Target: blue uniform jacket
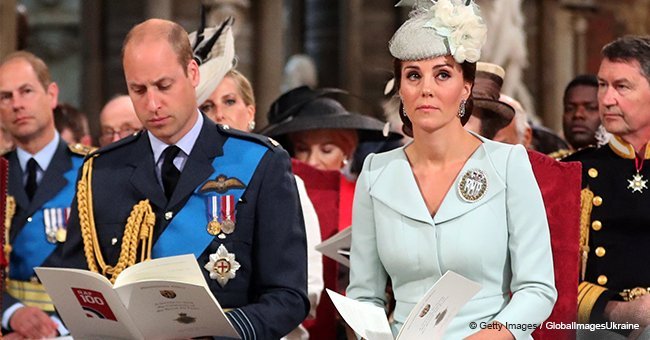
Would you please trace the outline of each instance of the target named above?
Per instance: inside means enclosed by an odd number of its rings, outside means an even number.
[[[205,119],[200,133],[184,167],[173,195],[168,202],[155,174],[153,156],[147,133],[143,132],[122,140],[97,151],[98,156],[94,159],[92,185],[94,215],[101,251],[107,264],[114,266],[118,259],[125,224],[133,206],[143,199],[149,199],[156,218],[153,237],[154,245],[171,221],[164,217],[176,216],[184,207],[193,191],[203,184],[214,171],[212,161],[223,154],[222,147],[228,138],[242,138],[263,145],[267,148],[236,207],[236,230],[224,239],[215,237],[197,259],[211,290],[223,308],[231,310],[226,314],[243,339],[278,339],[299,325],[307,314],[309,307],[306,291],[306,239],[300,204],[288,154],[280,147],[272,145],[267,138],[226,129]],[[69,222],[68,240],[59,254],[59,261],[73,267],[87,269],[78,219],[76,198]],[[224,245],[241,265],[234,277],[222,288],[203,267],[220,246]],[[207,233],[205,225],[199,223],[185,227],[188,233]]]

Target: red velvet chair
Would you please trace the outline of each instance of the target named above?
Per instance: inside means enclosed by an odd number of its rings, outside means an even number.
[[[541,327],[536,330],[532,335],[534,339],[550,339],[554,340],[575,339],[576,335],[575,330],[555,330],[546,328],[546,324],[550,322],[568,324],[577,321],[577,300],[579,269],[579,229],[580,207],[581,173],[581,164],[577,162],[562,163],[535,151],[528,152],[534,174],[540,188],[545,205],[549,226],[555,273],[555,282],[558,293],[558,298],[550,316]]]
[[[307,192],[314,206],[319,220],[322,240],[325,240],[339,232],[340,173],[337,171],[321,171],[294,159],[292,163],[294,173],[304,181]],[[336,339],[337,321],[338,313],[327,294],[323,293],[316,311],[316,319],[303,321],[303,325],[309,331],[311,340],[329,340]],[[331,259],[323,256],[323,271],[324,287],[339,292],[338,282],[338,263]]]

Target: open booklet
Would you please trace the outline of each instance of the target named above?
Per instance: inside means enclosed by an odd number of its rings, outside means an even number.
[[[114,286],[102,275],[86,270],[37,267],[35,271],[52,299],[59,314],[75,339],[174,339],[207,336],[220,336],[240,338],[209,289],[196,260],[193,255],[181,255],[142,262],[125,269],[116,280]]]
[[[400,340],[441,339],[450,322],[464,305],[480,290],[481,285],[451,271],[447,271],[425,294],[409,315],[396,338]],[[341,295],[328,289],[327,291],[332,301],[343,318],[354,331],[365,339],[372,340],[394,340],[384,309],[369,303],[360,302]]]
[[[350,268],[350,258],[351,236],[351,228],[348,227],[315,246],[315,249],[324,255]]]

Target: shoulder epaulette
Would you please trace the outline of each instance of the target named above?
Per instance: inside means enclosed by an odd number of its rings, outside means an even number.
[[[236,129],[231,128],[227,125],[217,124],[218,129],[225,134],[239,138],[255,142],[266,146],[272,149],[280,146],[280,143],[270,137],[253,133],[246,132]]]
[[[547,156],[557,160],[560,160],[570,155],[574,152],[573,150],[565,149],[562,149],[558,150],[548,154]]]
[[[138,136],[146,132],[142,130],[124,138],[100,148],[94,150],[87,156],[96,156],[102,154],[129,144],[137,140]]]
[[[69,150],[73,153],[84,157],[90,153],[91,153],[98,149],[95,147],[89,146],[79,143],[75,143],[71,144],[68,144],[68,146]]]
[[[594,145],[590,145],[585,147],[584,147],[577,150],[567,155],[560,159],[560,160],[565,161],[576,161],[581,159],[585,156],[593,152],[594,151],[599,149],[599,147]]]

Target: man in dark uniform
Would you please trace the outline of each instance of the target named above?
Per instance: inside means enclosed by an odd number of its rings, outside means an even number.
[[[581,249],[582,266],[578,300],[579,304],[578,317],[581,323],[600,323],[605,321],[638,324],[640,329],[634,331],[633,338],[650,324],[650,271],[645,268],[650,261],[648,246],[650,242],[650,218],[647,211],[650,206],[650,166],[644,166],[650,156],[650,150],[647,146],[650,135],[650,37],[627,36],[615,40],[604,47],[602,51],[603,58],[598,73],[599,88],[598,93],[599,108],[602,124],[613,136],[609,143],[599,148],[592,147],[581,150],[566,158],[567,161],[580,161],[583,166],[582,184]],[[617,333],[627,334],[631,330],[621,330]]]
[[[42,60],[30,53],[16,52],[6,57],[0,66],[0,117],[4,126],[14,139],[17,149],[3,156],[9,161],[8,205],[12,208],[8,244],[5,249],[10,251],[10,265],[6,291],[3,295],[2,327],[6,330],[14,331],[26,338],[39,338],[51,336],[68,333],[54,314],[54,307],[35,275],[33,268],[48,262],[57,248],[66,240],[66,219],[74,194],[76,177],[87,149],[79,145],[69,147],[56,132],[52,109],[57,105],[58,87],[50,78],[48,68]]]
[[[192,59],[192,52],[187,33],[177,24],[164,20],[152,19],[135,26],[126,37],[123,47],[123,64],[129,95],[145,130],[100,149],[88,157],[79,178],[79,186],[70,219],[68,239],[61,252],[62,260],[79,268],[88,268],[114,278],[135,260],[127,255],[138,252],[138,260],[191,253],[197,258],[210,289],[227,313],[228,318],[243,339],[278,339],[298,326],[307,314],[309,307],[306,291],[306,247],[305,230],[288,154],[268,138],[236,131],[213,123],[197,110],[195,88],[199,82],[198,64]]]

